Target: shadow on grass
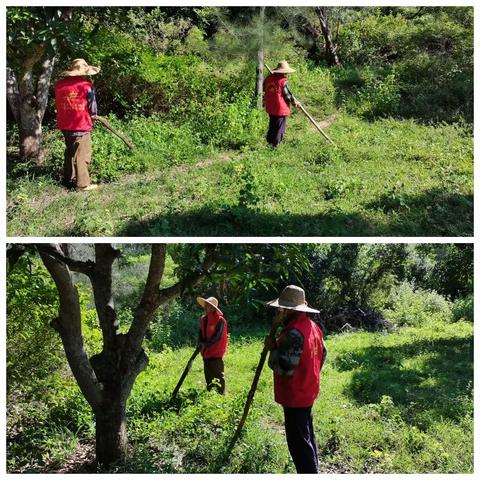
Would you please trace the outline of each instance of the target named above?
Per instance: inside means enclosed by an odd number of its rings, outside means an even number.
[[[470,236],[473,231],[473,195],[447,192],[440,189],[432,189],[417,195],[386,193],[377,200],[365,205],[368,210],[381,211],[386,220],[376,223],[361,212],[347,213],[335,208],[321,214],[263,213],[245,207],[231,206],[218,209],[218,206],[206,207],[184,212],[173,212],[147,219],[129,221],[116,235],[120,236],[288,236],[372,236],[381,235],[404,236]],[[78,236],[78,231],[66,232]]]
[[[390,396],[395,404],[410,408],[412,414],[427,410],[434,412],[436,417],[444,417],[457,420],[465,414],[462,403],[457,400],[461,397],[471,397],[473,385],[473,337],[430,340],[418,340],[402,346],[372,346],[356,353],[347,353],[335,360],[335,367],[340,371],[349,371],[355,369],[351,382],[346,390],[347,395],[360,404],[379,403],[384,395]],[[401,363],[406,359],[412,360],[412,367]]]
[[[420,194],[406,194],[392,190],[382,195],[375,201],[367,204],[366,208],[380,210],[387,215],[394,213],[397,217],[395,229],[402,229],[400,222],[404,222],[405,234],[410,230],[422,230],[431,234],[473,235],[473,194],[467,194],[451,193],[439,188],[434,188]]]

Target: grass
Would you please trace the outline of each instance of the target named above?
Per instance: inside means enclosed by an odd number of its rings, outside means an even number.
[[[171,161],[162,157],[155,163],[152,149],[147,152],[143,173],[129,174],[88,194],[67,193],[51,176],[20,176],[7,182],[8,207],[7,231],[10,236],[223,236],[231,235],[268,236],[470,236],[473,231],[473,145],[470,131],[458,125],[427,126],[410,120],[385,119],[370,122],[342,113],[327,131],[339,147],[330,147],[299,113],[289,119],[286,140],[275,152],[267,148],[261,139],[253,147],[224,151],[199,149],[198,156],[185,153]]]
[[[327,336],[328,359],[322,373],[322,391],[314,407],[314,420],[322,473],[473,473],[473,324],[466,322],[449,323],[433,321],[420,327],[402,327],[390,334],[357,332]],[[197,358],[175,402],[169,398],[192,350],[188,347],[160,352],[149,351],[150,364],[137,380],[128,407],[128,426],[131,449],[127,464],[118,468],[119,472],[190,473],[272,473],[295,472],[284,440],[282,408],[273,401],[272,374],[267,366],[262,374],[252,409],[241,438],[227,462],[221,458],[239,419],[262,347],[262,337],[232,331],[228,353],[225,358],[227,391],[224,397],[205,390],[201,360]],[[34,429],[25,428],[22,441],[8,445],[9,472],[22,470],[21,463],[36,456],[41,448],[45,459],[32,468],[24,465],[22,471],[54,471],[78,449],[78,444],[91,445],[93,433],[91,417],[71,381],[69,386],[50,386],[42,395],[49,391],[51,405],[44,407],[56,420],[49,431],[38,432],[39,421]],[[75,427],[78,434],[68,436]],[[50,458],[56,450],[56,458]],[[28,436],[37,433],[34,439]]]

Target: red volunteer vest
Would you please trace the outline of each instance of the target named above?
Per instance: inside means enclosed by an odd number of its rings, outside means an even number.
[[[59,80],[55,84],[55,94],[57,117],[57,128],[61,130],[67,130],[88,131],[92,130],[93,123],[88,108],[87,93],[93,87],[92,83],[80,77],[67,77]]]
[[[275,401],[283,406],[294,408],[304,408],[312,406],[320,390],[320,371],[323,352],[323,335],[321,329],[312,321],[308,317],[305,313],[301,313],[297,318],[287,325],[282,331],[277,341],[281,342],[288,331],[294,328],[301,332],[304,338],[303,352],[302,352],[298,366],[296,367],[292,376],[281,376],[274,373],[274,385]]]
[[[275,74],[275,73],[266,77],[264,81],[265,103],[265,107],[268,114],[276,116],[288,116],[290,113],[290,109],[282,94],[283,87],[287,83],[287,79],[280,74]]]
[[[222,358],[226,352],[227,344],[227,324],[225,319],[217,312],[206,315],[203,315],[200,320],[200,327],[203,341],[209,341],[214,335],[219,322],[223,322],[224,327],[222,337],[210,347],[201,352],[204,359],[215,358]]]

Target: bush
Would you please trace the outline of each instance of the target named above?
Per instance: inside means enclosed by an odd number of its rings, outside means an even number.
[[[289,78],[289,84],[293,93],[305,106],[311,114],[315,117],[321,118],[333,113],[335,109],[336,97],[336,92],[331,72],[328,68],[322,67],[315,67],[311,64],[305,63],[301,63],[295,66],[297,72],[292,74]]]
[[[166,306],[152,323],[150,329],[151,334],[149,340],[149,347],[157,351],[162,351],[167,345],[170,347],[176,347],[187,344],[193,345],[197,341],[199,327],[199,319],[202,312],[199,308],[197,312],[193,308],[188,308],[179,301],[175,301]]]
[[[474,299],[472,294],[465,297],[457,299],[453,304],[453,317],[454,321],[459,321],[463,320],[473,322],[474,320]]]
[[[419,289],[415,289],[413,285],[407,282],[404,282],[392,291],[390,298],[390,307],[385,309],[383,313],[386,319],[399,326],[405,325],[418,326],[435,320],[444,321],[452,321],[452,304],[442,296],[436,292]]]

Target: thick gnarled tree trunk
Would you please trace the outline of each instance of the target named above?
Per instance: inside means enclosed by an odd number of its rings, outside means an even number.
[[[200,268],[170,287],[161,289],[160,285],[165,265],[166,244],[153,245],[148,275],[142,297],[137,307],[131,326],[126,334],[119,333],[112,291],[112,265],[121,253],[109,244],[95,244],[95,261],[79,261],[70,257],[68,245],[50,244],[41,244],[36,247],[58,290],[60,302],[59,317],[52,321],[52,326],[60,335],[68,362],[81,391],[92,408],[96,422],[96,453],[98,463],[104,468],[123,461],[127,454],[128,440],[126,418],[126,405],[136,378],[149,362],[142,345],[149,324],[159,306],[184,291],[186,287],[194,285],[201,280],[214,263],[216,245],[206,245],[206,256]],[[79,297],[70,271],[82,273],[90,279],[99,323],[102,332],[103,350],[89,358],[83,344]]]
[[[14,72],[13,68],[7,67],[7,98],[19,130],[19,148],[20,156],[24,159],[31,159],[38,163],[43,162],[44,154],[42,138],[42,124],[48,100],[49,87],[56,57],[50,55],[45,46],[37,45],[26,58],[18,72]]]
[[[104,401],[95,415],[96,427],[96,457],[99,465],[108,466],[122,461],[126,458],[128,445],[128,440],[126,424],[126,402],[120,401],[116,398],[111,397],[110,401]]]

